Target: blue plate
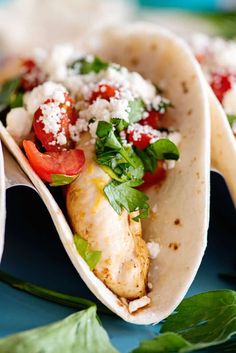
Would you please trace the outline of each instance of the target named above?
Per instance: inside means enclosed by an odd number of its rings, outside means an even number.
[[[32,190],[22,187],[10,189],[7,193],[7,209],[6,240],[5,249],[1,265],[1,269],[21,278],[52,289],[91,299],[97,301],[84,284],[69,260],[62,246],[49,216],[41,200]],[[236,242],[236,223],[235,210],[223,180],[219,175],[212,173],[211,215],[209,233],[208,247],[198,274],[188,293],[190,295],[204,291],[223,288],[236,288],[218,277],[218,273],[236,272],[236,260],[235,256]],[[49,323],[63,318],[72,313],[73,309],[68,308],[44,301],[0,283],[0,337]],[[154,337],[158,330],[158,326],[138,326],[127,323],[115,316],[100,315],[102,322],[114,345],[121,353],[128,353],[139,344],[140,340]]]

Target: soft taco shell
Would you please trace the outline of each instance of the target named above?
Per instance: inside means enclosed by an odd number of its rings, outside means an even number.
[[[168,176],[161,188],[152,187],[149,191],[151,207],[157,204],[158,214],[151,214],[150,218],[143,223],[145,241],[154,240],[160,244],[160,254],[151,262],[150,273],[150,278],[153,288],[149,295],[151,302],[148,306],[130,315],[126,305],[103,284],[89,269],[87,265],[79,255],[74,245],[72,232],[64,216],[49,191],[32,169],[22,152],[9,135],[4,127],[0,124],[0,133],[3,140],[38,190],[50,213],[66,251],[81,277],[93,293],[110,309],[125,320],[137,324],[147,324],[159,322],[170,314],[183,298],[195,276],[205,250],[209,212],[209,181],[210,159],[210,117],[206,90],[202,74],[190,51],[182,41],[167,31],[153,25],[143,23],[107,29],[87,42],[84,51],[99,55],[105,59],[116,62],[138,72],[154,83],[165,87],[165,96],[171,100],[175,107],[166,122],[167,126],[173,127],[181,132],[182,138],[180,147],[181,159],[173,170],[169,171]]]

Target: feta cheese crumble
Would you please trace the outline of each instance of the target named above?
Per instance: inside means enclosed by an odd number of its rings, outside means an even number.
[[[53,99],[58,102],[63,103],[65,102],[65,94],[67,91],[65,87],[60,84],[55,83],[50,81],[48,81],[36,87],[32,90],[33,91],[27,92],[24,96],[24,104],[29,114],[33,115],[40,105],[49,99]]]

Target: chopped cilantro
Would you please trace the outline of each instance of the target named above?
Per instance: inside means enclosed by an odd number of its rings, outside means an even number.
[[[100,59],[100,58],[96,56],[91,60],[87,60],[89,59],[85,57],[81,59],[79,59],[73,62],[70,66],[73,69],[79,74],[88,74],[92,72],[98,73],[103,70],[107,69],[109,67],[109,63],[106,62]]]
[[[100,259],[102,254],[101,251],[92,251],[89,246],[88,242],[79,235],[75,233],[74,237],[74,241],[76,248],[78,252],[88,265],[91,271],[92,270],[96,267],[96,266]]]
[[[154,109],[158,111],[159,112],[164,113],[166,112],[168,108],[172,108],[174,107],[172,103],[167,99],[161,97],[160,101],[156,106],[155,104]]]
[[[155,142],[151,144],[150,145],[146,150],[149,155],[154,157],[158,160],[178,160],[179,158],[179,153],[178,149],[174,143],[168,139],[160,139]]]
[[[75,180],[76,176],[71,176],[60,174],[53,174],[52,177],[52,183],[51,181],[50,186],[61,186],[70,184],[71,182]]]
[[[228,121],[231,127],[232,128],[234,124],[235,122],[236,124],[236,115],[231,114],[227,114]]]
[[[16,94],[20,87],[20,80],[19,78],[15,78],[5,82],[1,87],[0,90],[0,111],[13,104],[13,107],[19,106],[19,96],[16,102]],[[14,102],[15,100],[15,104],[14,106]],[[17,102],[17,106],[16,104]]]
[[[129,113],[128,117],[130,125],[131,124],[137,122],[142,118],[144,111],[144,106],[145,108],[143,101],[140,99],[136,99],[132,101],[129,101],[128,107],[129,109]]]
[[[143,180],[137,179],[135,180],[129,181],[122,183],[115,181],[110,182],[109,184],[105,186],[104,190],[105,194],[111,205],[118,214],[121,215],[122,209],[125,208],[129,212],[133,212],[139,210],[140,212],[139,216],[138,216],[133,219],[137,222],[139,218],[143,218],[147,217],[148,213],[149,206],[147,202],[148,196],[142,192],[134,188],[142,184]]]

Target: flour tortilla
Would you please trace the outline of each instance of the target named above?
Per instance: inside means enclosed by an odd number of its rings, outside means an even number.
[[[224,178],[226,182],[233,201],[236,207],[236,141],[228,121],[226,114],[218,100],[215,96],[212,90],[208,88],[211,114],[211,159],[212,169],[220,173]]]
[[[137,324],[149,324],[159,322],[170,314],[182,300],[194,278],[198,269],[206,247],[209,212],[210,137],[210,117],[206,86],[200,69],[186,45],[179,39],[169,32],[157,26],[144,23],[140,23],[119,27],[108,28],[103,32],[99,33],[86,43],[84,51],[96,54],[108,60],[116,62],[138,72],[154,83],[165,87],[165,94],[174,105],[166,124],[180,131],[182,138],[180,146],[181,158],[174,169],[169,171],[167,178],[161,188],[153,187],[149,190],[151,208],[157,206],[157,214],[151,213],[150,218],[143,222],[144,236],[146,241],[156,240],[160,245],[160,254],[151,263],[149,280],[153,286],[152,291],[148,294],[152,303],[133,314],[129,313],[127,306],[98,279],[79,255],[75,247],[71,230],[64,216],[47,188],[34,172],[20,149],[2,125],[0,125],[0,134],[4,142],[12,153],[37,189],[50,213],[66,251],[81,277],[93,293],[110,309],[126,321]]]

